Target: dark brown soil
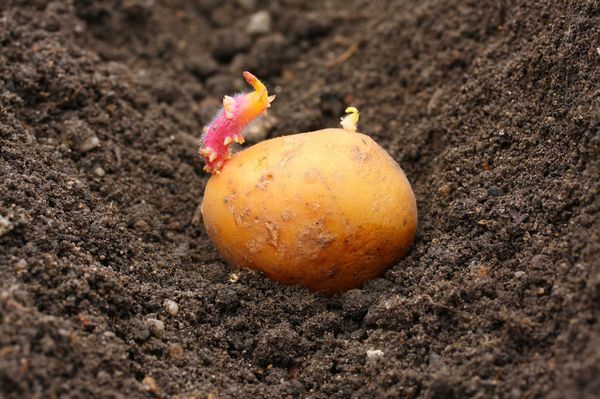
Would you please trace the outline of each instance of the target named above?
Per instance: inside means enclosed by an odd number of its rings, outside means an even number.
[[[600,1],[527,0],[261,1],[249,11],[238,4],[252,1],[187,0],[0,0],[0,398],[105,397],[255,398],[542,397],[600,397]],[[361,109],[361,130],[370,134],[404,167],[418,197],[420,222],[417,240],[409,256],[383,277],[333,299],[268,281],[259,274],[226,266],[210,244],[197,213],[206,178],[197,154],[197,139],[222,95],[243,89],[241,69],[255,71],[278,96],[271,113],[269,136],[336,126],[346,104]],[[245,33],[250,13],[267,9],[273,21],[270,32],[255,37]],[[164,300],[175,301],[179,312],[168,312]]]

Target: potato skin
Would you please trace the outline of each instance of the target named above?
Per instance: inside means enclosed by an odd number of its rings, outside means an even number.
[[[299,284],[315,291],[332,294],[361,286],[364,281],[380,275],[405,255],[413,239],[417,223],[416,201],[410,184],[398,164],[369,136],[340,129],[326,129],[280,137],[261,142],[234,155],[218,175],[213,175],[207,183],[201,209],[206,230],[223,258],[232,265],[263,271],[268,277],[285,284]]]

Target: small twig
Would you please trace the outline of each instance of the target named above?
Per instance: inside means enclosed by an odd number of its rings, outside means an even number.
[[[354,55],[354,53],[358,50],[359,46],[359,43],[355,42],[353,42],[344,52],[334,59],[328,62],[326,65],[327,68],[331,68],[345,62]]]
[[[320,16],[324,18],[329,18],[334,20],[347,22],[351,21],[368,20],[373,18],[373,14],[368,13],[364,12],[359,12],[354,11],[350,12],[343,12],[327,13]]]

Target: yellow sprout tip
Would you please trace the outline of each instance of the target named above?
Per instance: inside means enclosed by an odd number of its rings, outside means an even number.
[[[359,110],[355,107],[348,107],[345,111],[348,115],[342,117],[340,123],[344,130],[353,131],[351,132],[356,132],[357,128],[357,124],[359,120]]]

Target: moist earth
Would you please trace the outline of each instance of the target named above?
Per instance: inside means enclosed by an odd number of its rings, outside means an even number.
[[[461,0],[308,2],[301,0],[186,1],[182,0],[4,0],[0,2],[0,398],[134,397],[225,398],[276,397],[305,398],[599,397],[600,384],[600,1]],[[382,145],[403,168],[413,186],[419,207],[419,230],[410,254],[382,276],[342,295],[327,297],[272,282],[257,273],[226,265],[208,240],[198,209],[207,178],[197,153],[199,136],[224,95],[243,90],[242,69],[256,73],[278,97],[268,115],[250,130],[250,141],[337,125],[346,105],[361,109],[360,129]]]

